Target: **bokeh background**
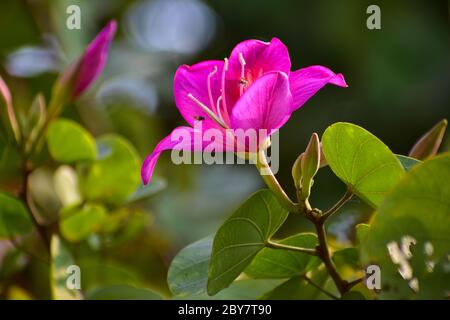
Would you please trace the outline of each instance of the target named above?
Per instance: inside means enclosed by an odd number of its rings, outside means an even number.
[[[111,132],[119,133],[131,141],[143,158],[150,153],[158,141],[183,121],[174,104],[172,88],[174,72],[178,66],[208,59],[221,59],[227,56],[236,43],[251,38],[269,40],[273,37],[279,38],[289,47],[293,69],[319,64],[344,74],[349,87],[345,89],[327,86],[301,108],[281,130],[279,181],[293,194],[293,185],[290,174],[292,163],[305,148],[311,134],[316,131],[320,136],[327,126],[337,121],[353,122],[367,129],[382,139],[394,152],[405,154],[419,137],[441,119],[450,116],[450,62],[449,1],[415,1],[411,0],[385,1],[348,0],[338,1],[259,0],[249,1],[227,0],[17,0],[0,2],[0,73],[12,90],[16,109],[26,109],[38,91],[42,91],[48,97],[57,73],[82,52],[85,46],[110,19],[116,19],[120,28],[113,42],[105,71],[88,93],[76,105],[65,108],[63,116],[78,121],[96,136]],[[164,294],[169,294],[165,279],[170,261],[180,248],[214,232],[223,220],[246,198],[263,184],[254,167],[239,165],[203,166],[173,165],[168,152],[158,162],[156,173],[166,188],[138,205],[146,216],[146,227],[137,237],[121,246],[115,247],[98,258],[101,263],[111,265],[111,275],[105,275],[106,282],[117,283],[137,281]],[[326,208],[337,200],[345,187],[325,167],[316,180],[313,202],[317,207]],[[342,242],[351,240],[350,226],[368,218],[350,202],[330,225],[330,233]],[[47,287],[37,266],[28,270],[26,280],[18,280],[32,297],[46,297]],[[66,25],[66,7],[75,3],[81,7],[81,30],[67,30]],[[366,25],[366,9],[372,3],[381,7],[381,30],[367,30]],[[284,233],[308,229],[310,225],[300,220],[293,220]],[[0,168],[2,184],[12,179],[11,171],[4,162]],[[450,146],[447,138],[443,148],[448,150]]]

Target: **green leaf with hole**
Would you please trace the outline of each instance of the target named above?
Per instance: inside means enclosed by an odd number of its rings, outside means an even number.
[[[174,295],[182,297],[197,294],[201,294],[206,292],[206,287],[208,276],[208,268],[212,248],[213,236],[209,236],[189,245],[181,250],[174,258],[170,266],[168,273],[168,284],[171,291]]]
[[[90,133],[77,123],[73,121],[65,119],[59,119],[52,122],[47,131],[47,142],[49,151],[52,157],[59,162],[70,163],[82,160],[94,160],[97,155],[97,149],[93,138]]]
[[[219,229],[214,239],[208,278],[207,290],[209,295],[213,295],[230,285],[237,276],[250,264],[252,260],[265,245],[265,243],[279,228],[288,216],[288,212],[279,203],[271,191],[267,190],[262,190],[252,195],[237,211],[231,215]]]
[[[135,149],[128,141],[121,137],[116,135],[106,135],[97,139],[98,157],[94,162],[87,164],[79,164],[78,169],[80,189],[84,197],[89,200],[102,200],[107,203],[112,204],[119,204],[124,202],[138,187],[140,183],[140,158]]]
[[[60,228],[62,234],[67,241],[76,242],[81,241],[93,233],[101,229],[102,226],[108,217],[106,210],[103,206],[95,204],[90,204],[88,203],[81,206],[73,206],[64,208],[61,213]]]
[[[381,278],[383,289],[383,297],[394,298],[407,298],[423,296],[429,298],[443,298],[450,290],[450,281],[443,281],[450,278],[448,270],[450,248],[450,153],[446,153],[417,165],[405,174],[378,209],[372,221],[366,237],[361,246],[363,263],[379,265],[383,274]],[[413,289],[418,281],[418,290]],[[403,270],[403,276],[399,274],[399,269]]]
[[[348,123],[336,123],[327,128],[322,138],[323,151],[328,162],[332,170],[354,193],[374,207],[378,206],[386,194],[404,173],[404,169],[395,155],[391,152],[387,146],[371,133],[361,127]]]
[[[66,246],[58,236],[53,236],[51,240],[51,252],[50,281],[52,296],[54,300],[77,300],[82,298],[80,291],[75,288],[79,287],[81,279],[81,270],[75,265],[71,254]],[[68,284],[73,285],[72,289]]]
[[[16,236],[25,234],[31,231],[33,225],[28,211],[23,203],[17,199],[9,195],[4,193],[0,193],[0,239],[5,238],[5,239]]]
[[[303,274],[320,264],[320,260],[316,257],[308,254],[270,248],[263,248],[256,256],[250,264],[245,270],[245,273],[252,278],[289,278]],[[282,244],[306,248],[314,248],[317,244],[317,235],[310,233],[300,233],[277,242]]]

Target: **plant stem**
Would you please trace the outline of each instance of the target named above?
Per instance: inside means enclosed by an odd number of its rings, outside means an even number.
[[[272,171],[267,161],[264,150],[261,150],[258,154],[256,162],[256,166],[260,173],[267,186],[272,190],[279,201],[285,209],[289,210],[289,212],[299,212],[298,204],[294,203],[285,192],[279,183]]]
[[[347,290],[351,290],[350,289],[364,280],[364,278],[360,278],[358,279],[357,279],[353,281],[347,283]]]
[[[311,285],[313,286],[320,291],[331,298],[336,300],[340,299],[338,297],[334,295],[330,292],[324,289],[315,283],[308,277],[305,275],[304,274],[303,279]]]
[[[335,264],[332,260],[328,246],[327,239],[326,231],[324,226],[324,222],[319,220],[315,220],[317,221],[313,221],[317,232],[319,244],[316,249],[318,256],[322,261],[327,269],[336,286],[341,294],[345,293],[348,289],[347,288],[348,284],[347,281],[343,280],[337,271]]]
[[[272,240],[268,240],[266,244],[267,247],[275,249],[280,249],[292,251],[299,253],[303,253],[311,255],[317,256],[317,251],[314,249],[297,247],[295,246],[287,245],[271,241]]]
[[[331,208],[325,212],[320,216],[320,220],[323,222],[340,209],[353,195],[352,191],[349,189],[348,188],[346,192],[339,201]]]

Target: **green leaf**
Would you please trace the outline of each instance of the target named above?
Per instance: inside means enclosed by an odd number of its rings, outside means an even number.
[[[405,170],[405,171],[409,171],[413,167],[416,165],[421,163],[421,161],[407,156],[400,155],[396,155],[402,165]]]
[[[140,159],[134,147],[126,140],[120,136],[112,135],[106,135],[97,139],[98,155],[98,159],[92,163],[88,164],[81,164],[78,168],[80,182],[80,189],[84,197],[89,200],[102,200],[108,203],[115,204],[119,204],[125,201],[137,188],[140,182]]]
[[[20,235],[26,234],[32,230],[32,222],[29,213],[26,208],[24,204],[17,199],[11,196],[4,193],[0,193],[0,238],[8,238]]]
[[[208,268],[212,248],[213,236],[209,236],[185,247],[176,255],[171,264],[168,273],[168,284],[171,291],[174,295],[182,297],[197,294],[201,294],[206,292],[206,287],[208,276]]]
[[[346,248],[338,250],[334,252],[332,258],[337,268],[349,267],[353,269],[354,270],[359,270],[360,268],[359,257],[359,251],[358,249],[353,247],[348,247],[350,248]]]
[[[320,260],[316,257],[303,253],[298,253],[284,250],[268,248],[263,248],[256,256],[244,272],[249,276],[253,278],[289,278],[303,274],[320,264]],[[317,235],[310,233],[301,233],[279,241],[282,244],[306,248],[314,248],[317,244]]]
[[[358,244],[359,245],[364,242],[365,239],[369,230],[370,226],[369,224],[360,223],[355,226],[356,230],[356,236]]]
[[[344,293],[341,298],[341,300],[366,300],[364,295],[361,293],[357,291],[351,291]]]
[[[148,185],[144,186],[142,185],[138,187],[138,189],[127,198],[126,203],[128,204],[144,200],[165,189],[167,185],[167,183],[164,179],[157,177],[153,176],[151,181],[150,181]]]
[[[361,127],[348,123],[336,123],[327,128],[322,139],[323,152],[332,170],[351,190],[354,193],[374,207],[378,206],[386,194],[404,173],[404,170],[396,156],[376,137]]]
[[[205,293],[201,294],[194,295],[190,295],[185,297],[181,297],[181,299],[198,300],[212,300],[254,300],[258,299],[266,293],[272,290],[283,282],[282,280],[278,279],[241,279],[233,282],[229,287],[222,290],[213,297],[211,297]],[[179,298],[175,297],[177,299]]]
[[[83,201],[79,192],[78,183],[78,178],[74,169],[70,166],[66,165],[61,165],[55,172],[53,178],[54,189],[60,201],[63,206],[71,206],[79,204]]]
[[[89,203],[82,206],[77,206],[67,207],[62,210],[60,225],[61,232],[65,239],[72,242],[79,242],[100,229],[103,223],[107,218],[107,213],[105,208],[102,205],[90,204]]]
[[[161,296],[154,292],[148,289],[142,288],[137,288],[125,285],[114,285],[112,286],[104,287],[92,290],[86,294],[86,300],[162,300]]]
[[[68,273],[68,268],[74,264],[72,257],[70,253],[64,244],[58,236],[53,236],[51,242],[51,263],[50,280],[51,288],[53,299],[58,300],[68,300],[81,299],[81,294],[79,290],[73,289],[69,289],[67,285],[68,276],[70,276],[70,273]]]
[[[263,249],[267,240],[276,232],[288,216],[288,212],[279,203],[271,191],[267,190],[261,190],[253,195],[236,211],[228,218],[218,231],[214,239],[207,286],[208,294],[213,295],[229,285],[246,267],[249,264],[259,251]]]
[[[297,276],[288,280],[272,290],[263,295],[261,299],[268,300],[303,300],[326,299],[330,299],[330,297],[326,296],[318,289],[307,281],[305,279],[303,276]],[[322,288],[323,288],[327,280],[328,275],[326,270],[318,270],[312,275],[311,279],[315,284]]]
[[[96,158],[97,152],[93,137],[81,126],[77,123],[73,121],[65,119],[59,119],[52,122],[48,129],[47,136],[47,142],[50,154],[56,160],[65,163],[70,163],[82,160],[93,160]]]
[[[365,241],[361,244],[363,263],[380,265],[383,275],[381,279],[384,291],[384,297],[397,298],[409,298],[413,292],[410,281],[416,278],[419,285],[416,295],[422,295],[435,298],[444,298],[450,289],[450,281],[445,281],[450,277],[450,273],[445,271],[450,251],[450,154],[446,153],[416,166],[403,177],[382,203],[373,219]],[[397,270],[401,264],[403,270],[412,270],[412,275],[401,276]],[[416,243],[409,247],[411,240]],[[430,263],[434,264],[434,268],[430,268]]]

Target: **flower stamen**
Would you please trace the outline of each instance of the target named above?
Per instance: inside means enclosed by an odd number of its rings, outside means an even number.
[[[228,60],[226,57],[224,60],[224,64],[222,72],[221,88],[222,106],[224,110],[224,115],[227,120],[229,116],[228,113],[227,105],[226,101],[225,84],[225,80],[226,72],[228,69]]]
[[[226,129],[228,128],[222,120],[218,118],[214,112],[196,98],[190,93],[187,96],[193,101],[206,113],[207,113],[210,118],[223,128]]]
[[[245,68],[246,62],[244,58],[242,53],[239,53],[238,58],[239,58],[239,62],[241,66],[241,72],[239,84],[240,90],[240,95],[241,97],[247,84],[248,83],[245,78]]]
[[[211,87],[211,80],[212,76],[216,74],[218,70],[217,66],[214,66],[214,70],[210,73],[209,74],[207,78],[207,86],[208,94],[210,102],[210,106],[213,111],[215,105],[213,99]]]

